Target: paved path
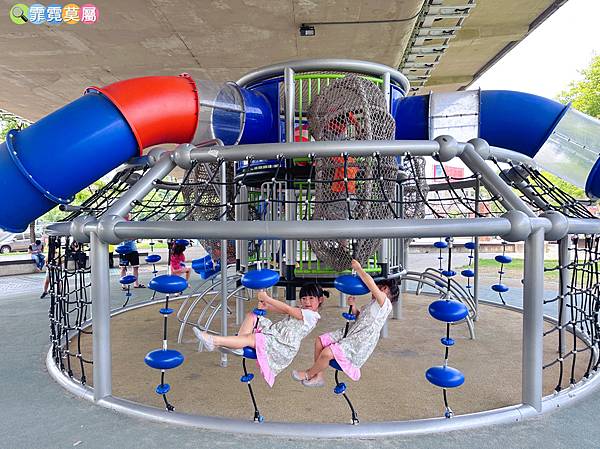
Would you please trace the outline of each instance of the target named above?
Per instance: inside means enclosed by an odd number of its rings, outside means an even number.
[[[600,427],[597,420],[600,415],[600,392],[573,406],[523,423],[442,434],[367,440],[298,440],[286,438],[254,437],[212,432],[153,423],[123,416],[73,397],[54,382],[45,370],[44,361],[48,345],[47,300],[39,300],[39,288],[43,280],[43,274],[0,279],[0,339],[4,342],[0,367],[0,449],[104,448],[233,448],[237,449],[278,448],[295,449],[299,448],[324,449],[382,448],[507,449],[543,449],[561,448],[596,449],[600,448]],[[117,285],[113,285],[115,289],[113,304],[120,304],[122,298]]]

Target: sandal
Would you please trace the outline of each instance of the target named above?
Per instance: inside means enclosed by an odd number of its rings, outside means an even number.
[[[294,370],[291,373],[292,378],[297,381],[300,382],[307,380],[309,380],[307,376],[306,372],[304,372],[304,376],[300,375],[300,371]]]
[[[136,288],[145,288],[147,287],[143,284],[139,284],[139,285],[133,287]]]
[[[325,382],[324,379],[316,376],[312,379],[308,380],[302,380],[302,384],[306,387],[321,387],[325,386]]]

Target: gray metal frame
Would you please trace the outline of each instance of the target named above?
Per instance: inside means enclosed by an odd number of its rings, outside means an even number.
[[[289,62],[262,68],[237,80],[242,86],[284,74],[286,93],[286,127],[287,143],[225,146],[217,140],[198,145],[182,144],[173,152],[160,150],[150,154],[149,160],[153,167],[132,186],[101,218],[81,217],[70,223],[58,223],[48,227],[48,232],[57,235],[71,235],[81,242],[90,242],[92,266],[94,389],[82,385],[64,375],[55,365],[50,350],[46,362],[50,374],[69,391],[105,407],[135,416],[157,421],[231,432],[325,438],[382,436],[446,431],[519,421],[578,400],[600,387],[600,377],[595,373],[588,379],[559,393],[542,398],[543,278],[544,239],[566,241],[568,234],[589,233],[600,234],[600,220],[567,218],[557,212],[538,217],[487,163],[486,159],[517,162],[535,166],[533,160],[507,150],[492,148],[480,138],[461,144],[449,136],[439,136],[435,140],[403,141],[292,142],[294,118],[293,72],[328,69],[384,76],[386,91],[392,81],[408,92],[409,84],[405,77],[389,67],[367,62],[328,59]],[[502,236],[506,241],[525,241],[525,271],[524,276],[522,360],[522,403],[500,409],[458,416],[451,419],[437,418],[411,421],[363,423],[355,427],[341,424],[267,423],[259,425],[252,422],[171,412],[112,397],[110,322],[107,245],[134,238],[179,238],[183,235],[189,238],[221,240],[221,267],[227,267],[227,240],[277,240],[361,238],[394,239],[398,244],[400,263],[406,268],[407,239],[426,237],[465,237]],[[385,156],[433,156],[443,163],[458,156],[472,172],[480,174],[479,182],[495,195],[508,211],[503,217],[464,219],[412,219],[349,221],[312,221],[309,226],[297,220],[292,208],[287,208],[286,221],[228,222],[226,212],[217,226],[214,222],[128,222],[122,218],[132,207],[133,202],[143,198],[155,185],[155,181],[164,177],[177,166],[188,170],[194,161],[201,163],[318,156],[371,156],[375,153]],[[221,272],[221,306],[216,310],[222,313],[222,333],[226,335],[228,314],[227,299],[236,292],[229,294],[227,270]],[[477,312],[478,282],[475,278],[475,302],[469,306]],[[221,183],[220,195],[225,204],[225,183]],[[239,210],[236,218],[247,217],[247,211]],[[398,307],[394,309],[394,318],[400,318],[401,311]],[[227,365],[227,355],[222,353],[221,364]],[[226,172],[222,163],[221,181],[225,180]],[[238,301],[236,309],[238,314],[244,301]],[[292,255],[286,253],[286,261],[295,261]],[[288,252],[293,252],[295,245],[286,246]],[[561,252],[568,251],[564,242]],[[571,328],[563,332],[578,332]]]
[[[380,76],[386,73],[390,73],[390,80],[401,87],[405,95],[410,91],[410,84],[406,76],[388,66],[367,61],[336,59],[304,59],[284,62],[263,67],[249,73],[237,80],[236,84],[243,87],[282,75],[286,69],[290,69],[295,72],[301,72],[320,71],[324,70],[331,71],[352,72],[361,73],[367,75]]]

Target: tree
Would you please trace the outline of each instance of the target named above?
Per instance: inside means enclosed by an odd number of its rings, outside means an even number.
[[[600,119],[600,55],[594,57],[588,67],[580,72],[583,76],[583,79],[578,81],[572,81],[567,89],[558,94],[557,100],[563,103],[572,103],[572,107],[590,116]]]
[[[6,136],[11,129],[16,129],[20,130],[26,128],[29,124],[29,123],[9,114],[2,114],[0,117],[0,142],[6,140]],[[36,224],[35,219],[29,226],[30,240],[32,244],[35,240],[35,230]]]
[[[4,141],[8,132],[12,129],[22,129],[28,126],[28,123],[18,119],[18,118],[13,116],[5,115],[4,116],[0,115],[0,142]]]
[[[103,188],[107,184],[102,180],[98,180],[94,182],[94,183],[77,193],[72,203],[69,204],[76,205],[81,205],[97,191]],[[60,221],[68,216],[71,212],[64,212],[60,210],[58,206],[49,211],[38,219],[44,223],[55,222]]]

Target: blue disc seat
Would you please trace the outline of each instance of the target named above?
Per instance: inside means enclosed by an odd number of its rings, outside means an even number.
[[[247,272],[242,276],[241,281],[242,285],[247,288],[256,290],[261,289],[266,289],[272,287],[279,282],[280,277],[279,272],[273,270],[267,269],[260,269]]]
[[[456,388],[463,384],[465,380],[464,374],[458,370],[449,366],[435,366],[430,368],[426,372],[426,378],[432,384],[441,388]]]
[[[498,283],[491,286],[491,289],[496,292],[500,293],[504,293],[508,291],[509,291],[509,287],[503,284]]]
[[[495,258],[495,259],[498,263],[505,264],[509,264],[512,262],[512,258],[510,256],[502,255],[497,255]]]
[[[115,250],[119,255],[128,254],[132,252],[131,248],[128,246],[122,245],[120,245],[115,248]]]
[[[439,300],[432,302],[429,306],[429,312],[431,316],[440,321],[450,323],[459,321],[465,318],[468,314],[468,309],[463,303],[453,300]]]
[[[135,282],[137,278],[133,275],[127,275],[122,277],[121,277],[119,281],[122,285],[127,285],[131,284]]]
[[[157,254],[149,254],[145,259],[146,262],[149,263],[156,263],[160,261],[161,260],[161,256]]]
[[[367,294],[369,290],[365,283],[357,275],[347,274],[336,277],[334,281],[334,287],[339,291],[345,294],[352,295],[362,295]]]
[[[166,370],[175,368],[181,365],[184,361],[184,356],[179,351],[172,349],[159,349],[148,352],[144,359],[145,362],[149,367],[160,370]]]
[[[160,293],[167,294],[179,293],[186,289],[188,285],[187,281],[183,278],[179,276],[175,275],[162,275],[156,277],[150,281],[148,287],[153,290]]]
[[[474,271],[470,269],[466,269],[462,271],[461,270],[461,275],[468,278],[473,278],[475,275]]]

